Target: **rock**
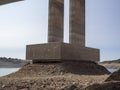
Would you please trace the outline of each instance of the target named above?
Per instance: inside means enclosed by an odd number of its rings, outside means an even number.
[[[78,90],[76,85],[72,84],[74,85],[70,85],[66,86],[60,90]]]
[[[4,86],[6,85],[2,85],[2,88],[6,87]]]
[[[84,89],[85,90],[120,90],[120,82],[105,82],[107,83],[99,84],[95,84],[91,85]]]
[[[17,89],[20,90],[30,90],[28,88],[24,88],[22,89]]]
[[[95,84],[91,85],[84,89],[85,90],[120,90],[120,70],[119,70],[115,72],[110,75],[106,80],[104,80],[106,81],[101,84]]]

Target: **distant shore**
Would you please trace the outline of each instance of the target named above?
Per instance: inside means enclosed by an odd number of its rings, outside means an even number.
[[[24,60],[15,58],[12,58],[0,57],[0,68],[18,68],[22,67],[28,63]]]
[[[107,68],[118,69],[120,69],[120,64],[118,63],[106,63],[102,64],[99,64]]]

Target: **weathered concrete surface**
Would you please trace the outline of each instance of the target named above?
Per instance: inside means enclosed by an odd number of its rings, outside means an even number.
[[[6,4],[19,1],[24,1],[22,0],[0,0],[0,5]]]
[[[85,0],[70,0],[70,44],[64,43],[63,42],[63,35],[64,10],[64,0],[49,0],[49,19],[48,36],[48,42],[50,43],[45,44],[27,45],[26,54],[26,59],[29,60],[33,60],[33,62],[46,62],[51,61],[49,62],[55,61],[53,62],[60,61],[70,61],[74,60],[79,61],[85,60],[86,61],[99,61],[100,59],[100,54],[99,49],[97,49],[85,47]]]
[[[77,47],[71,44],[64,43],[60,43],[54,42],[55,43],[42,44],[32,45],[28,45],[27,48],[26,53],[27,51],[26,55],[26,59],[35,61],[36,60],[41,62],[41,61],[45,62],[46,61],[64,61],[62,60],[66,61],[65,60],[69,61],[74,60],[81,60],[79,61],[83,60],[90,61],[88,60],[93,61],[99,61],[99,50],[97,49],[85,47]]]
[[[31,45],[27,45],[26,54],[26,59],[29,60],[41,60],[39,61],[46,60],[51,60],[49,61],[53,60],[53,62],[55,58],[56,59],[55,62],[57,60],[58,62],[60,58],[61,60],[61,53],[60,48],[61,50],[60,45],[59,43],[49,43],[47,44],[41,44]]]
[[[49,16],[48,31],[48,42],[63,42],[63,35],[64,21],[64,0],[49,0]]]
[[[70,0],[70,39],[69,39],[71,44],[79,44],[81,46],[85,46],[85,0]]]

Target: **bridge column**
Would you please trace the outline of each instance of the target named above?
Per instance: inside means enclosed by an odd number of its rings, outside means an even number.
[[[71,44],[79,44],[79,46],[85,46],[85,0],[70,0],[70,39],[69,39]]]
[[[48,42],[63,42],[63,36],[64,22],[64,0],[49,0],[49,18],[48,23],[49,21],[48,25],[49,23],[48,28]]]

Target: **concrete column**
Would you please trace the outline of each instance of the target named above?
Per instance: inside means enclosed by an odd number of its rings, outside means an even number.
[[[64,0],[49,0],[49,14],[48,29],[48,42],[63,42],[63,35],[64,21]]]
[[[70,0],[70,39],[69,39],[71,44],[75,44],[81,46],[85,46],[85,0]]]

